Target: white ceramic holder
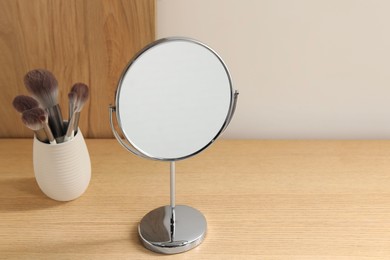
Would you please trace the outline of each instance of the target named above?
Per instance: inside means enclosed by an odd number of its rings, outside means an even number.
[[[55,144],[49,144],[41,142],[34,136],[33,149],[33,161],[35,177],[38,184],[43,193],[52,199],[59,201],[68,201],[73,200],[81,196],[86,190],[89,184],[91,176],[91,165],[88,150],[83,136],[79,128],[74,138],[66,142]]]

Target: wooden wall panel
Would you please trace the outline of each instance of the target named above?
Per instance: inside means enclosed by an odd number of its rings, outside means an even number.
[[[108,120],[108,105],[114,101],[114,94],[119,77],[126,64],[137,51],[155,39],[155,0],[8,0],[0,0],[0,89],[2,93],[0,97],[1,104],[0,117],[2,121],[0,129],[0,137],[32,137],[32,132],[21,123],[20,116],[13,108],[11,103],[14,97],[19,94],[27,94],[23,81],[23,77],[27,71],[37,68],[45,68],[53,72],[59,82],[60,94],[60,103],[64,117],[67,118],[67,94],[74,82],[84,82],[90,86],[91,94],[90,99],[82,111],[80,122],[80,126],[85,136],[95,138],[106,138],[112,136]]]

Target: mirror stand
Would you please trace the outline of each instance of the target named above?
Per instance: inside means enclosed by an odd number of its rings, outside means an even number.
[[[196,209],[185,205],[176,205],[175,192],[175,161],[170,161],[170,205],[160,207],[151,211],[144,216],[138,226],[138,231],[140,239],[145,247],[155,252],[166,254],[175,254],[187,251],[199,245],[205,238],[207,227],[207,223],[203,214]],[[123,147],[129,151],[142,157],[148,158],[139,153],[128,143],[123,140],[115,128],[112,115],[116,112],[116,107],[110,104],[109,109],[109,118],[111,127],[115,137]]]
[[[157,208],[145,215],[138,226],[138,230],[140,238],[145,247],[158,253],[171,254],[181,253],[189,250],[195,247],[201,243],[205,237],[207,226],[206,220],[202,213],[191,207],[183,205],[176,205],[175,200],[175,162],[170,160],[170,205]]]
[[[114,136],[124,148],[136,155],[148,159],[170,162],[170,204],[153,210],[144,216],[138,226],[139,237],[145,247],[155,252],[167,254],[174,254],[187,251],[199,245],[205,238],[207,226],[206,220],[202,213],[191,207],[183,205],[176,205],[175,196],[175,162],[184,159],[191,157],[201,152],[214,142],[230,123],[236,108],[238,92],[233,90],[231,77],[227,67],[219,55],[208,46],[196,40],[180,37],[171,37],[158,40],[146,46],[135,55],[126,66],[120,78],[115,96],[115,105],[109,105],[109,119]],[[119,133],[115,128],[113,117],[115,113]]]

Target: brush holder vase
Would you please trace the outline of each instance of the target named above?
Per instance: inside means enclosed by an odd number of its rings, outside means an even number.
[[[55,144],[49,144],[41,142],[34,136],[33,149],[33,161],[35,177],[38,184],[43,193],[47,195],[50,198],[59,201],[68,201],[73,200],[81,196],[86,190],[89,184],[91,176],[91,165],[88,150],[83,136],[79,128],[74,138],[66,142]]]

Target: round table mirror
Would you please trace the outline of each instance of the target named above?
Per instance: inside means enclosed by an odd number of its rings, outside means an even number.
[[[215,141],[218,136],[225,130],[234,112],[238,93],[233,90],[231,77],[226,65],[218,54],[209,47],[198,41],[186,38],[165,38],[152,43],[143,49],[128,63],[121,76],[116,93],[115,106],[110,106],[110,120],[114,135],[125,148],[135,154],[142,157],[156,160],[169,161],[171,170],[171,201],[170,205],[153,210],[142,219],[138,229],[141,240],[147,248],[157,252],[170,254],[184,252],[196,246],[204,239],[207,225],[204,216],[197,210],[187,206],[175,205],[174,190],[175,161],[181,160],[192,156],[202,151]],[[114,128],[113,117],[114,112],[121,134]]]

